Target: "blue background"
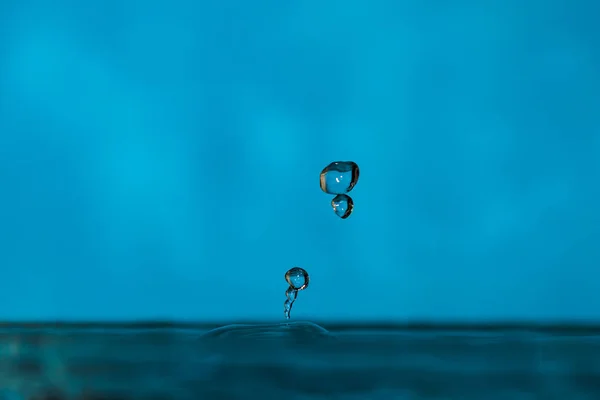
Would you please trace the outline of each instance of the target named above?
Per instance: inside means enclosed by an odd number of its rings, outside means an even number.
[[[311,273],[311,286],[300,294],[292,318],[323,320],[397,320],[600,319],[600,52],[597,23],[600,7],[591,1],[274,1],[53,1],[3,0],[0,11],[0,319],[159,319],[227,320],[283,318],[284,272],[297,264]],[[347,221],[336,217],[318,183],[320,169],[335,160],[354,160],[361,168],[361,178],[352,193],[356,211]]]

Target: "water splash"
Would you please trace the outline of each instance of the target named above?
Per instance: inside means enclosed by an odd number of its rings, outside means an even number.
[[[293,305],[297,297],[299,291],[306,289],[308,287],[310,279],[308,273],[303,269],[298,267],[294,267],[286,272],[285,277],[286,281],[289,285],[289,286],[285,293],[286,295],[286,299],[284,303],[284,315],[286,320],[290,320],[291,310]]]

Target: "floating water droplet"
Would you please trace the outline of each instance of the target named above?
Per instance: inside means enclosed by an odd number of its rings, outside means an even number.
[[[306,289],[309,283],[309,276],[307,272],[303,269],[298,267],[294,267],[286,272],[285,278],[290,287],[296,290],[302,290]]]
[[[343,219],[347,218],[351,215],[354,206],[352,198],[350,196],[343,194],[339,194],[332,199],[331,204],[334,211],[336,215]]]
[[[359,178],[359,168],[357,164],[351,161],[345,162],[340,161],[336,162],[332,162],[321,171],[320,178],[320,186],[322,191],[329,194],[342,194],[350,192],[354,187],[356,185]]]
[[[284,315],[286,319],[290,319],[291,310],[294,303],[297,297],[299,291],[303,290],[307,288],[309,284],[309,276],[307,272],[303,269],[298,267],[294,267],[286,272],[285,276],[286,282],[290,285],[286,291],[286,299],[284,303]]]

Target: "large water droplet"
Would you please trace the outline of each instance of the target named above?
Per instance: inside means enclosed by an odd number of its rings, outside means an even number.
[[[339,161],[337,162],[333,162],[327,166],[321,171],[320,178],[320,186],[322,191],[331,194],[342,194],[350,192],[354,187],[356,185],[359,178],[359,168],[357,164],[351,161],[345,162]]]
[[[351,215],[354,206],[352,198],[349,195],[341,194],[334,197],[331,202],[332,207],[336,215],[343,219],[347,218]]]
[[[309,283],[309,276],[307,272],[303,269],[298,267],[294,267],[286,272],[285,278],[290,287],[296,290],[303,290],[307,288]]]
[[[286,299],[284,303],[284,315],[286,319],[290,319],[291,310],[294,303],[297,297],[299,291],[303,290],[307,288],[309,284],[309,276],[307,272],[303,269],[298,267],[294,267],[286,272],[285,276],[286,282],[290,285],[286,291]]]

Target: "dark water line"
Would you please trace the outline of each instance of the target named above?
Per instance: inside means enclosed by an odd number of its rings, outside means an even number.
[[[333,332],[365,330],[374,331],[454,332],[501,332],[522,331],[538,333],[570,335],[600,335],[600,321],[588,322],[535,322],[531,321],[474,322],[424,322],[420,321],[400,322],[379,322],[375,321],[365,322],[339,322],[311,321]],[[135,330],[209,330],[221,326],[233,323],[238,324],[269,324],[278,323],[283,321],[222,321],[206,322],[155,320],[141,321],[0,321],[0,329],[25,329],[54,330],[72,329]]]

